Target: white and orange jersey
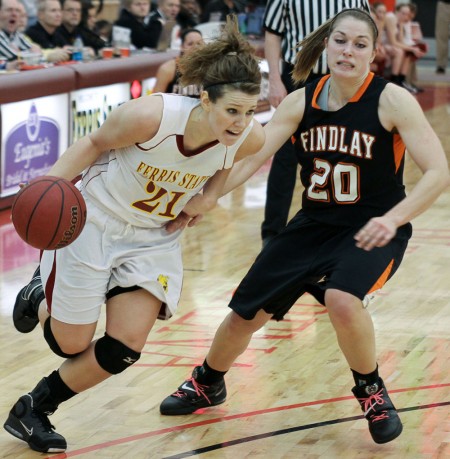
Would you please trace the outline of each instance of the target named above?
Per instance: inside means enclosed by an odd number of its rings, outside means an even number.
[[[216,141],[190,152],[184,150],[184,133],[191,111],[201,103],[197,99],[171,94],[156,94],[149,97],[162,97],[164,102],[162,120],[157,134],[146,142],[106,152],[91,166],[83,173],[82,186],[83,193],[99,207],[107,212],[133,225],[152,228],[160,227],[178,215],[192,196],[201,190],[209,178],[219,170],[231,168],[237,151],[252,129],[253,121],[247,127],[237,142],[231,146],[226,146]]]

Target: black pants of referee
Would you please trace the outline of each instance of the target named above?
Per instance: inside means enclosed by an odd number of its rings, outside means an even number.
[[[292,200],[297,177],[297,168],[298,164],[292,143],[289,139],[279,150],[274,156],[268,178],[267,184],[264,220],[261,226],[261,236],[264,244],[280,232],[286,226]],[[312,73],[302,85],[295,86],[292,80],[292,75],[293,65],[284,62],[281,76],[288,93],[289,93],[324,75]]]

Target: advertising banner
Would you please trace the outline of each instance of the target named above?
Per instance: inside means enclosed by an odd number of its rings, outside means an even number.
[[[45,175],[58,158],[66,149],[68,145],[68,94],[62,94],[6,104],[1,105],[1,167],[0,198],[15,194],[19,189],[19,183],[27,182],[39,176]]]
[[[97,129],[102,124],[113,109],[130,99],[130,83],[119,83],[111,85],[82,89],[70,93],[70,131],[69,135],[70,143],[72,143]]]

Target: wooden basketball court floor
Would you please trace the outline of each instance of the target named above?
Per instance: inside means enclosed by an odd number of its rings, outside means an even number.
[[[159,403],[189,375],[194,365],[202,362],[218,325],[228,311],[227,304],[233,291],[260,250],[260,225],[263,214],[268,163],[243,186],[221,200],[219,207],[209,214],[199,226],[186,230],[183,237],[185,270],[184,289],[178,313],[168,322],[157,322],[138,364],[62,405],[50,419],[69,442],[66,454],[45,455],[29,450],[26,444],[0,430],[0,457],[19,459],[46,457],[60,458],[107,459],[243,458],[270,459],[286,458],[329,459],[377,458],[438,459],[450,458],[449,406],[450,402],[450,284],[450,188],[428,212],[414,221],[414,233],[401,269],[369,305],[376,328],[380,370],[404,424],[404,431],[398,439],[383,446],[372,442],[360,410],[350,391],[352,384],[351,374],[339,350],[325,309],[308,296],[301,297],[283,322],[271,322],[255,335],[247,351],[237,361],[227,376],[228,399],[224,404],[187,416],[164,417],[159,414]],[[12,324],[11,311],[17,292],[29,279],[37,264],[39,254],[18,239],[9,220],[9,210],[0,213],[0,367],[0,419],[2,423],[14,401],[60,364],[61,360],[50,352],[38,329],[25,335],[16,332]],[[427,91],[417,96],[450,156],[450,85],[444,78],[440,81],[423,81]],[[405,176],[408,189],[420,175],[408,159]],[[299,188],[293,208],[299,208]],[[103,316],[98,333],[103,334]]]

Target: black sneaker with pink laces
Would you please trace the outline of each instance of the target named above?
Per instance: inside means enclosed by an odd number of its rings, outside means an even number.
[[[209,385],[201,384],[197,381],[198,373],[200,366],[193,368],[192,377],[183,382],[183,384],[179,386],[178,390],[163,400],[160,406],[160,413],[164,415],[181,415],[190,414],[201,408],[218,405],[225,402],[227,393],[224,379]]]
[[[359,402],[369,425],[369,430],[374,441],[379,444],[387,443],[395,439],[401,434],[403,427],[401,421],[385,387],[383,380],[380,377],[377,383],[360,387],[353,387],[352,392]]]

